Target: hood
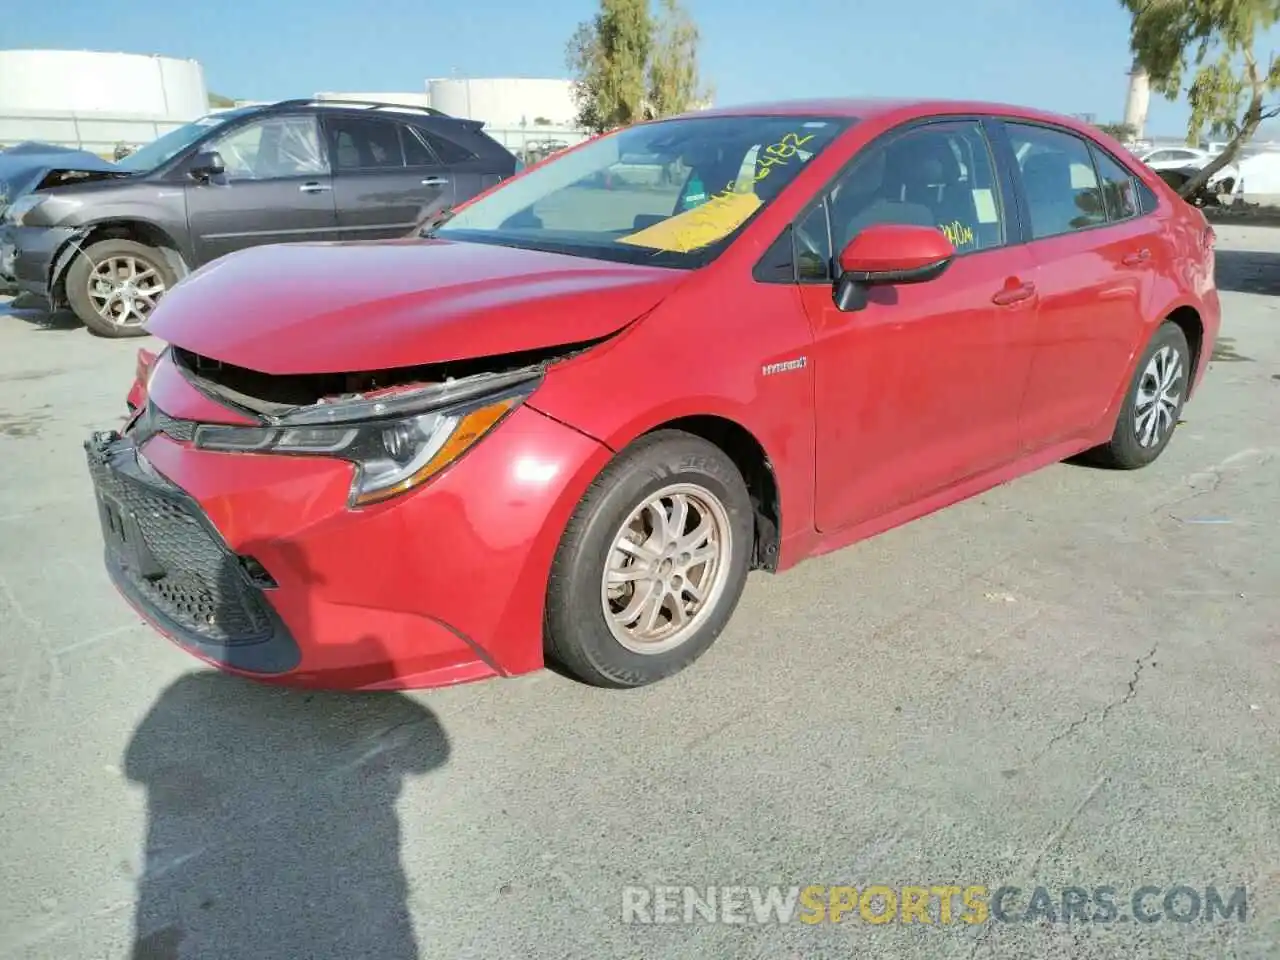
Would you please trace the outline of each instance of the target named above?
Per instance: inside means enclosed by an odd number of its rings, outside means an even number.
[[[298,243],[252,248],[221,258],[189,275],[165,296],[146,325],[150,333],[196,355],[266,374],[341,373],[423,365],[517,353],[605,338],[649,311],[688,276],[687,272],[484,244],[413,239],[346,243]]]
[[[0,213],[17,198],[35,190],[109,178],[131,176],[113,163],[87,151],[65,148],[50,144],[27,142],[0,152]]]

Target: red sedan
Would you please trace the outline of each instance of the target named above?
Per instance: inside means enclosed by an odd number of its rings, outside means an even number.
[[[1219,327],[1212,231],[1203,217],[1111,139],[1069,118],[981,103],[825,101],[715,110],[625,129],[569,150],[507,181],[404,241],[278,245],[232,253],[188,277],[166,297],[149,325],[166,349],[140,362],[136,412],[123,433],[96,434],[86,445],[114,584],[143,617],[185,649],[224,670],[271,682],[355,689],[425,687],[534,671],[550,658],[586,682],[621,687],[650,683],[686,667],[707,650],[730,619],[751,569],[778,572],[1083,451],[1115,468],[1141,468],[1160,456],[1207,365]]]

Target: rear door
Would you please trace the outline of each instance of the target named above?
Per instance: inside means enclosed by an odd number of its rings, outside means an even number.
[[[338,114],[324,116],[325,137],[334,170],[334,189],[338,235],[346,241],[405,237],[428,216],[454,204],[454,185],[448,170],[411,125],[393,117]]]
[[[497,142],[480,132],[478,122],[438,118],[430,118],[420,122],[417,127],[418,134],[423,138],[446,170],[454,185],[454,203],[459,204],[475,196],[514,173],[514,156]],[[471,131],[463,127],[475,127]]]
[[[334,239],[336,223],[332,181],[316,118],[308,113],[268,116],[237,127],[203,145],[202,150],[220,153],[226,173],[206,183],[188,181],[184,188],[193,250],[198,265],[233,251],[260,244]]]
[[[1152,266],[1160,243],[1158,221],[1139,210],[1134,178],[1119,162],[1071,131],[1046,125],[1007,121],[1002,126],[1018,162],[1014,166],[1015,180],[1027,217],[1030,234],[1026,248],[1035,260],[1035,282],[1039,297],[1036,344],[1022,412],[1021,443],[1028,452],[1087,436],[1095,429],[1128,373],[1131,356],[1143,332],[1143,305],[1152,280]]]

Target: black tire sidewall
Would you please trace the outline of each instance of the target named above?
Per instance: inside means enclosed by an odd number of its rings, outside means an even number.
[[[1112,460],[1125,467],[1137,468],[1154,462],[1162,453],[1174,435],[1194,374],[1191,364],[1190,350],[1185,334],[1175,322],[1165,322],[1153,335],[1137,364],[1118,416],[1114,433],[1107,450]],[[1142,447],[1135,433],[1135,400],[1147,366],[1154,354],[1166,346],[1174,348],[1178,353],[1184,370],[1182,387],[1178,406],[1174,413],[1174,422],[1154,447]]]
[[[94,309],[88,296],[87,283],[94,265],[102,260],[112,256],[130,256],[144,260],[157,271],[164,281],[166,292],[176,283],[176,276],[161,250],[134,241],[112,238],[95,243],[84,250],[71,264],[66,275],[66,296],[71,309],[92,333],[106,338],[123,338],[147,336],[146,326],[121,327],[104,320]]]
[[[710,648],[736,609],[750,568],[754,534],[754,513],[747,488],[734,462],[716,446],[696,436],[677,431],[663,431],[644,438],[613,461],[595,481],[572,518],[557,553],[548,590],[546,622],[549,656],[582,680],[599,686],[634,687],[648,684],[682,671]],[[636,654],[618,643],[611,633],[600,600],[601,577],[616,533],[635,508],[655,491],[678,482],[699,485],[720,500],[728,516],[734,542],[726,581],[719,601],[697,632],[680,646],[660,654]]]

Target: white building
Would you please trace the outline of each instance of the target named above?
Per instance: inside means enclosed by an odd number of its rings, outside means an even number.
[[[127,53],[65,50],[4,50],[0,52],[0,145],[38,140],[110,154],[117,142],[143,143],[208,112],[208,93],[201,64],[197,61]]]
[[[524,127],[555,127],[574,128],[577,110],[572,95],[572,81],[564,79],[502,78],[448,78],[426,80],[426,87],[430,106],[452,116],[482,120],[488,127],[517,129]]]

